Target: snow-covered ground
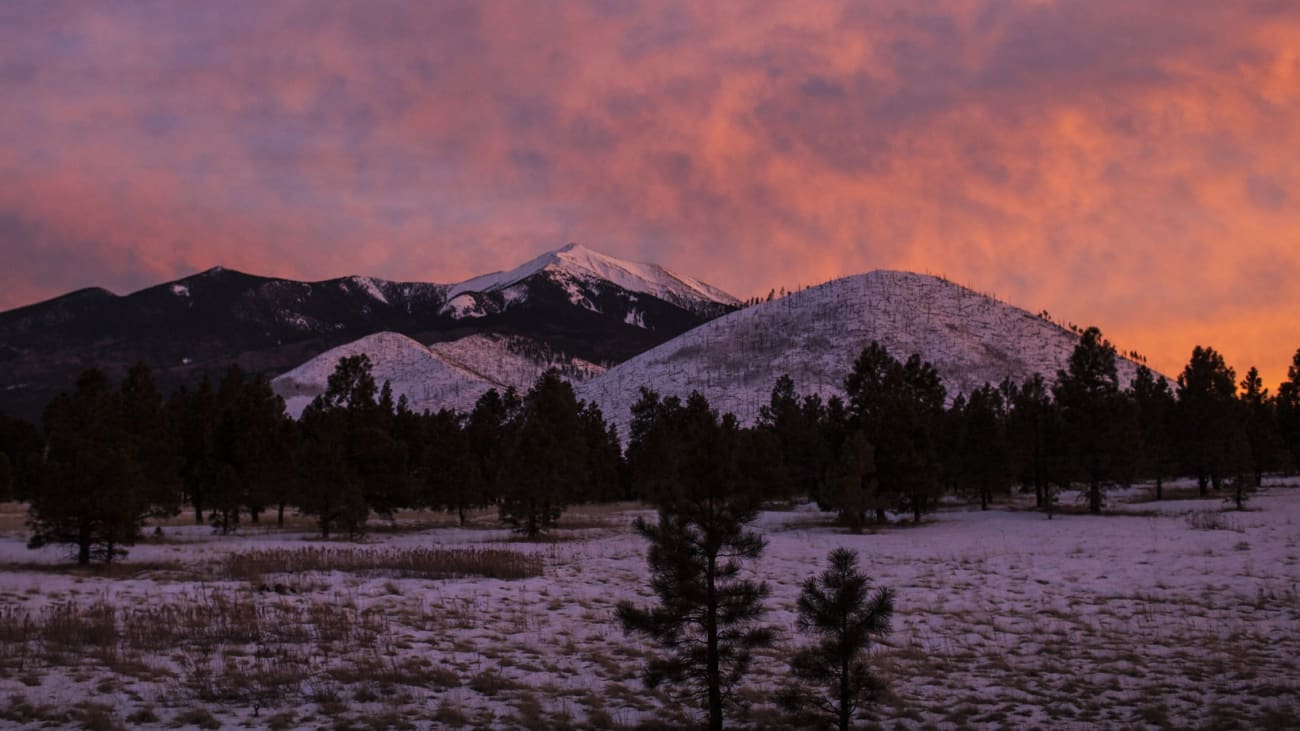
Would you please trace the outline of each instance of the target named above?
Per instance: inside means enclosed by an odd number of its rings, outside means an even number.
[[[646,691],[638,676],[654,647],[619,630],[613,616],[619,599],[649,603],[643,543],[627,526],[640,509],[628,506],[573,509],[554,542],[517,542],[484,514],[463,529],[429,513],[402,516],[396,530],[375,531],[361,548],[382,553],[429,547],[505,549],[542,557],[543,575],[525,579],[414,579],[335,572],[233,579],[222,574],[223,557],[256,549],[321,550],[351,547],[314,540],[303,518],[281,532],[251,527],[229,538],[171,520],[159,541],[135,547],[115,578],[61,568],[57,550],[25,550],[19,512],[0,515],[0,726],[74,725],[92,717],[160,727],[204,723],[227,727],[530,727],[621,727],[650,721],[675,726],[699,718],[666,691]],[[1300,483],[1269,485],[1238,513],[1216,498],[1143,502],[1144,488],[1128,492],[1102,517],[1068,511],[1051,521],[1019,502],[983,512],[953,503],[919,527],[902,524],[855,537],[828,525],[828,516],[807,508],[762,514],[757,525],[770,542],[754,572],[772,586],[767,620],[782,632],[778,646],[764,653],[742,688],[751,708],[737,725],[782,726],[770,700],[784,678],[784,660],[798,642],[793,609],[801,581],[818,571],[832,547],[852,547],[876,583],[897,590],[895,629],[874,657],[891,691],[877,712],[886,728],[1297,728],[1300,713]],[[51,620],[68,603],[83,617],[91,605],[107,606],[112,627],[82,634]],[[201,637],[173,636],[195,609],[203,619]],[[251,637],[238,631],[242,621],[259,627]],[[61,653],[55,639],[81,644]]]

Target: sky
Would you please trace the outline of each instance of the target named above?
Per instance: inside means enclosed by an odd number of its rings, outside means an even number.
[[[887,267],[938,274],[1061,321],[1097,326],[1123,350],[1138,349],[1156,369],[1175,376],[1197,344],[1216,347],[1240,373],[1253,364],[1275,388],[1300,341],[1300,3],[1283,0],[744,2],[637,2],[226,0],[212,3],[4,0],[0,16],[0,308],[15,307],[90,285],[124,293],[218,265],[264,275],[316,280],[349,274],[444,283],[506,268],[573,240],[615,256],[658,263],[745,297]]]

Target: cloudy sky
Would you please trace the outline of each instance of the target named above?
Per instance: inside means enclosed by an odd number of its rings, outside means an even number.
[[[92,284],[123,293],[218,264],[261,274],[314,280],[352,273],[445,282],[504,268],[573,240],[624,258],[659,262],[745,297],[881,267],[937,273],[1058,319],[1098,325],[1124,349],[1136,348],[1167,374],[1177,373],[1196,343],[1218,347],[1240,371],[1255,363],[1275,387],[1300,342],[1300,3],[1180,0],[772,2],[460,2],[300,1],[143,2],[4,0],[0,19],[0,308],[14,307]]]

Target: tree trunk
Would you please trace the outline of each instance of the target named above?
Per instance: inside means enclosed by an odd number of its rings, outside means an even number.
[[[1100,514],[1101,510],[1101,493],[1100,484],[1098,480],[1094,478],[1090,484],[1089,493],[1089,512],[1093,514]]]
[[[1155,497],[1158,501],[1163,499],[1163,482],[1162,478],[1158,476],[1156,479],[1155,490]]]
[[[1200,473],[1198,476],[1198,481],[1199,495],[1204,498],[1207,495],[1208,481],[1208,476],[1204,473]]]
[[[277,528],[284,528],[284,513],[286,505],[283,501],[278,504],[277,517]]]
[[[462,505],[458,505],[457,508],[458,518],[458,522],[459,526],[463,528],[466,523],[465,507]]]
[[[717,622],[718,614],[717,588],[715,583],[716,571],[716,555],[710,555],[707,562],[706,575],[707,606],[706,611],[706,679],[709,709],[709,731],[721,731],[723,727],[723,717]]]
[[[851,720],[851,712],[849,678],[850,666],[850,657],[846,652],[841,658],[839,692],[839,705],[838,709],[839,727],[840,731],[849,731]],[[841,623],[841,633],[846,629]]]
[[[88,525],[83,524],[79,526],[78,541],[78,554],[77,561],[79,565],[88,565],[90,561],[91,537],[91,532]]]

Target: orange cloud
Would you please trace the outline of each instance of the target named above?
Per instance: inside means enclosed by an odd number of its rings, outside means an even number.
[[[1,308],[94,283],[129,289],[217,264],[305,279],[356,273],[446,281],[505,266],[570,240],[682,270],[745,296],[888,266],[941,273],[1025,307],[1101,328],[1125,349],[1136,348],[1172,376],[1196,344],[1213,344],[1241,371],[1254,364],[1276,385],[1300,340],[1288,297],[1300,281],[1300,8],[1274,3],[1149,2],[753,3],[312,3],[158,5],[11,4],[0,8],[0,82],[19,103],[0,107]]]

